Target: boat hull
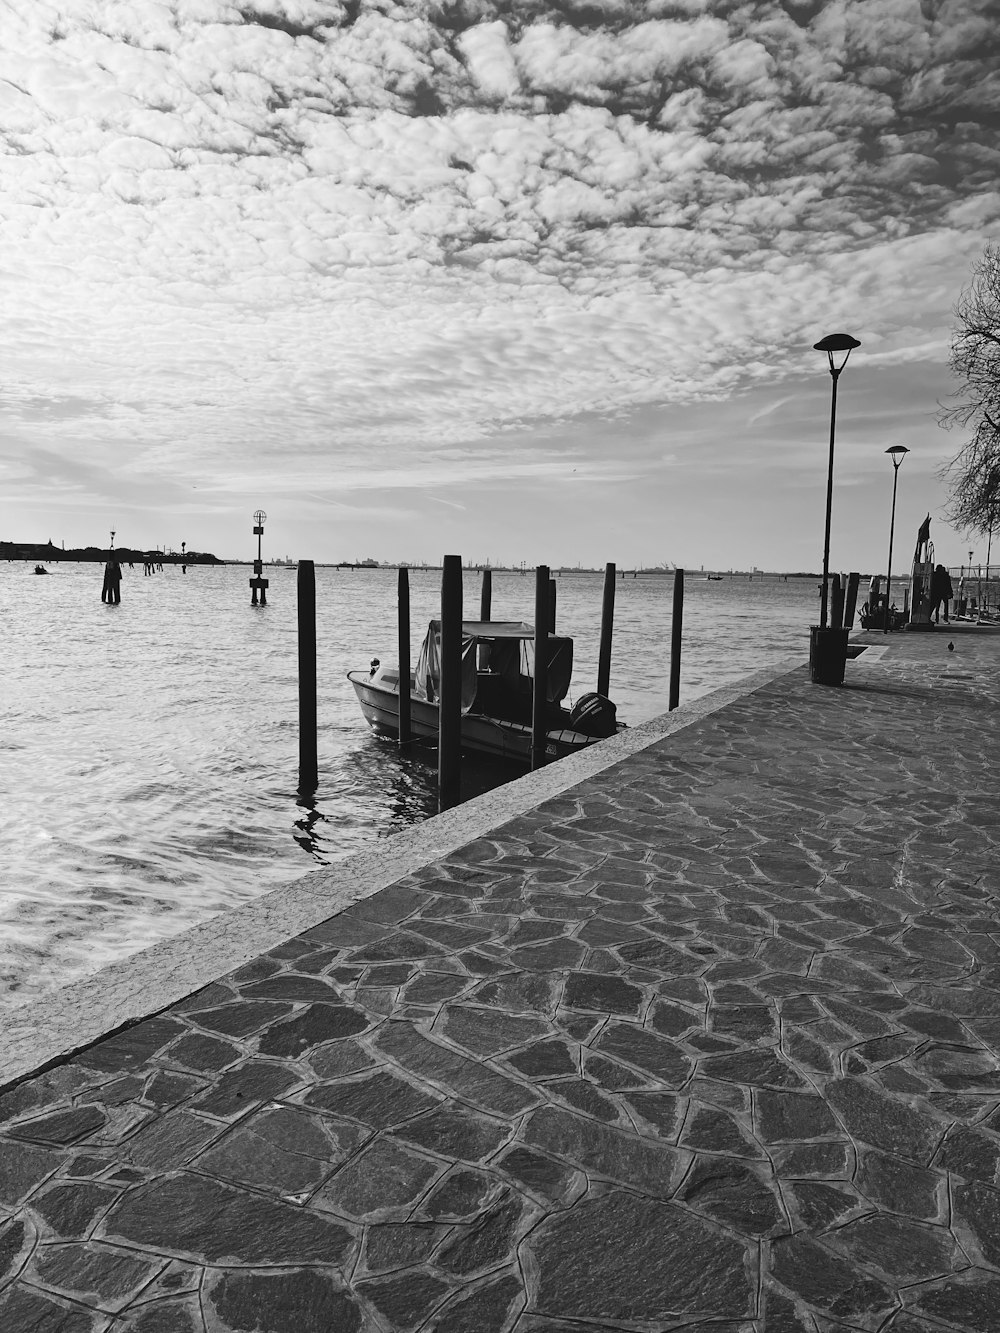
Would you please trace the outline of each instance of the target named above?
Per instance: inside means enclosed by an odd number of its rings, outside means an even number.
[[[530,764],[532,731],[530,726],[471,712],[463,715],[461,732],[463,748],[501,759]],[[399,696],[397,688],[392,688],[362,671],[348,672],[348,677],[356,692],[364,717],[377,734],[396,738],[399,733]],[[438,705],[411,694],[411,733],[416,739],[437,743],[439,730]],[[566,728],[547,732],[545,753],[547,759],[559,759],[587,747],[600,739]]]

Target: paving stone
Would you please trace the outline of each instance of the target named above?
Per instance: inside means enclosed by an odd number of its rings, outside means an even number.
[[[550,1094],[599,1121],[612,1122],[619,1118],[618,1108],[611,1100],[599,1092],[591,1083],[581,1079],[562,1079],[545,1085]]]
[[[346,1228],[322,1216],[202,1177],[184,1173],[129,1192],[105,1219],[101,1229],[109,1239],[122,1239],[196,1261],[275,1265],[309,1263],[335,1263],[344,1257],[353,1245],[353,1237]]]
[[[469,979],[464,976],[454,976],[427,974],[419,977],[407,986],[405,994],[406,1003],[435,1007],[442,1002],[455,996],[469,984]]]
[[[124,1148],[124,1160],[147,1170],[162,1171],[171,1170],[190,1162],[202,1148],[219,1134],[220,1126],[183,1109],[158,1118],[133,1137]]]
[[[417,1328],[442,1301],[449,1291],[449,1284],[438,1276],[424,1272],[417,1272],[375,1282],[361,1282],[357,1289],[374,1307],[393,1330],[411,1330]]]
[[[230,1118],[244,1113],[261,1102],[278,1096],[287,1091],[300,1081],[295,1073],[282,1065],[262,1060],[254,1059],[222,1074],[208,1092],[198,1097],[194,1104],[198,1110],[222,1118]]]
[[[315,1204],[361,1220],[384,1221],[403,1210],[407,1211],[423,1193],[435,1176],[443,1173],[443,1165],[415,1153],[392,1139],[376,1139],[343,1167],[324,1185],[315,1197]]]
[[[860,1079],[846,1078],[830,1081],[825,1090],[827,1099],[839,1114],[852,1135],[873,1146],[920,1163],[928,1162],[945,1126],[929,1115],[915,1109],[898,1098],[887,1094]]]
[[[674,1042],[646,1030],[625,1023],[611,1022],[601,1033],[595,1048],[604,1054],[616,1057],[650,1073],[669,1087],[679,1087],[691,1072],[692,1062]]]
[[[81,1053],[76,1060],[89,1068],[116,1073],[147,1061],[176,1037],[188,1030],[173,1016],[161,1015],[127,1028]],[[231,993],[225,987],[218,987],[219,994],[231,999]]]
[[[488,1110],[502,1114],[519,1112],[538,1101],[538,1095],[523,1085],[506,1078],[482,1065],[426,1038],[409,1023],[392,1021],[380,1028],[374,1042],[378,1049],[412,1072],[444,1086]]]
[[[338,991],[330,982],[322,978],[290,973],[284,973],[268,979],[242,986],[239,993],[248,1000],[301,1001],[325,1002],[335,1004],[341,1003]]]
[[[430,940],[406,931],[398,931],[354,950],[346,957],[350,964],[390,962],[405,960],[418,960],[434,956],[439,956],[446,951],[443,947]]]
[[[93,1082],[93,1074],[69,1065],[47,1071],[43,1074],[24,1081],[0,1095],[0,1123],[15,1119],[34,1115],[65,1100],[81,1088]]]
[[[701,971],[705,965],[704,960],[685,953],[661,939],[648,938],[642,940],[617,946],[617,951],[624,961],[674,977],[681,977]]]
[[[989,1134],[975,1129],[964,1128],[949,1133],[935,1156],[934,1164],[957,1174],[968,1180],[979,1180],[991,1184],[996,1184],[1000,1165],[1000,1139]]]
[[[59,1302],[34,1290],[15,1285],[0,1296],[0,1328],[19,1333],[103,1333],[107,1318]]]
[[[467,1277],[475,1272],[495,1266],[512,1252],[524,1210],[524,1203],[518,1195],[509,1193],[497,1202],[471,1230],[462,1231],[455,1239],[448,1242],[437,1255],[436,1262],[439,1268],[454,1275]]]
[[[386,1071],[380,1071],[359,1080],[331,1082],[317,1085],[306,1094],[305,1103],[310,1106],[359,1121],[374,1128],[383,1129],[400,1124],[437,1105],[440,1100],[429,1092],[415,1087],[397,1075]]]
[[[783,1036],[783,1047],[788,1056],[807,1068],[822,1073],[833,1073],[836,1068],[836,1060],[828,1047],[801,1030],[788,1029]]]
[[[311,1050],[306,1058],[306,1062],[321,1080],[335,1079],[373,1067],[375,1063],[370,1054],[352,1038],[343,1038],[332,1044]]]
[[[446,1305],[432,1324],[433,1333],[502,1333],[511,1326],[508,1321],[523,1307],[524,1294],[520,1278],[513,1272],[490,1278],[470,1295],[455,1298]]]
[[[519,972],[502,976],[481,984],[473,990],[468,998],[481,1005],[495,1007],[513,1014],[526,1013],[550,1013],[554,1010],[555,983],[553,979],[540,973]]]
[[[504,1014],[493,1009],[461,1006],[446,1006],[442,1014],[441,1029],[450,1041],[476,1054],[489,1055],[550,1035],[550,1025],[543,1019]]]
[[[618,977],[585,972],[575,972],[567,979],[563,1001],[566,1007],[637,1016],[644,998],[641,990]]]
[[[0,1286],[4,1285],[8,1277],[15,1274],[30,1251],[34,1238],[22,1218],[17,1218],[0,1222]]]
[[[803,1226],[810,1232],[820,1232],[851,1213],[867,1206],[858,1197],[855,1193],[842,1184],[818,1181],[798,1180],[791,1186],[786,1188],[786,1195],[790,1200]]]
[[[327,1274],[306,1268],[275,1273],[252,1273],[224,1272],[208,1286],[207,1301],[225,1329],[254,1331],[265,1330],[271,1333],[359,1333],[362,1327],[362,1314],[356,1301]]]
[[[279,1022],[270,1027],[259,1040],[258,1050],[263,1055],[296,1058],[309,1052],[312,1047],[327,1042],[337,1041],[360,1033],[370,1026],[370,1020],[361,1011],[346,1005],[312,1004],[304,1012],[289,1020]]]
[[[506,1057],[506,1062],[529,1078],[543,1077],[577,1072],[578,1068],[577,1058],[564,1041],[550,1039],[536,1044]]]
[[[152,1104],[160,1109],[166,1109],[177,1105],[204,1088],[207,1080],[171,1071],[158,1071],[146,1084],[143,1094],[143,1100]]]
[[[650,1077],[620,1064],[616,1061],[584,1052],[584,1074],[605,1089],[615,1092],[643,1087],[649,1083]]]
[[[496,1165],[508,1173],[517,1183],[530,1192],[557,1203],[567,1200],[579,1177],[577,1172],[563,1163],[519,1145],[511,1149],[496,1161]]]
[[[154,1272],[157,1264],[98,1243],[43,1245],[34,1254],[31,1267],[38,1280],[44,1284],[86,1303],[93,1303],[112,1311],[122,1308],[139,1288],[145,1285]]]
[[[37,1185],[61,1166],[63,1160],[57,1153],[24,1144],[12,1143],[0,1138],[0,1203],[15,1208]]]
[[[925,1314],[935,1321],[933,1327],[938,1328],[937,1320],[944,1320],[949,1328],[961,1329],[966,1333],[994,1333],[997,1326],[997,1312],[1000,1308],[1000,1278],[995,1274],[979,1269],[971,1269],[938,1285],[921,1288],[916,1294],[914,1309],[917,1313]]]
[[[173,1044],[165,1056],[173,1063],[178,1063],[189,1069],[201,1072],[215,1072],[233,1064],[243,1058],[243,1051],[232,1043],[199,1033],[189,1033]]]
[[[674,1205],[615,1191],[544,1220],[526,1242],[539,1271],[535,1310],[559,1319],[585,1318],[590,1328],[597,1319],[650,1323],[694,1313],[709,1317],[748,1318],[753,1312],[755,1291],[745,1264],[745,1248]]]
[[[685,1125],[681,1140],[682,1147],[691,1149],[747,1157],[762,1157],[761,1148],[750,1140],[730,1114],[717,1108],[694,1105]]]
[[[954,1242],[947,1230],[918,1224],[905,1218],[888,1216],[868,1216],[847,1223],[828,1238],[830,1244],[859,1263],[877,1266],[901,1286],[943,1275],[966,1263],[958,1254]]]
[[[627,1184],[654,1197],[669,1198],[680,1171],[680,1156],[663,1144],[573,1114],[554,1107],[543,1107],[530,1116],[524,1131],[524,1141],[528,1146],[541,1148],[585,1171]]]
[[[68,1239],[83,1237],[88,1233],[97,1218],[117,1198],[120,1191],[112,1187],[90,1182],[74,1182],[54,1185],[32,1199],[32,1208],[35,1214],[43,1218],[59,1236]]]
[[[757,1113],[756,1122],[759,1134],[766,1143],[797,1141],[839,1135],[841,1131],[838,1122],[822,1098],[811,1094],[793,1093],[769,1089],[760,1089],[755,1099]]]
[[[483,1171],[466,1167],[459,1167],[449,1172],[432,1190],[429,1196],[422,1201],[421,1212],[434,1221],[469,1221],[484,1208],[491,1197],[498,1193],[501,1187],[500,1179]]]
[[[365,1255],[365,1266],[368,1273],[379,1274],[413,1266],[426,1260],[437,1245],[451,1230],[451,1226],[421,1222],[417,1223],[402,1223],[370,1224],[367,1228]]]
[[[217,1144],[196,1158],[196,1169],[222,1179],[288,1195],[308,1193],[356,1151],[367,1135],[360,1127],[309,1114],[296,1108],[280,1107],[261,1111],[240,1124]]]
[[[677,1196],[692,1207],[748,1236],[764,1236],[788,1229],[776,1196],[751,1167],[741,1162],[721,1157],[698,1158]]]
[[[680,1127],[680,1103],[678,1097],[672,1094],[655,1092],[647,1093],[635,1092],[626,1096],[624,1100],[643,1120],[653,1127],[657,1136],[672,1141],[676,1136]]]
[[[778,1281],[813,1306],[862,1328],[877,1328],[895,1303],[895,1294],[886,1286],[845,1260],[832,1255],[815,1240],[807,1236],[796,1235],[771,1241],[771,1272]]]
[[[921,1220],[934,1220],[939,1213],[938,1192],[943,1178],[934,1172],[921,1168],[892,1155],[867,1150],[861,1157],[857,1177],[858,1188],[875,1202],[893,1211]]]
[[[61,1145],[72,1143],[91,1135],[106,1123],[107,1117],[101,1109],[94,1105],[84,1105],[13,1125],[7,1131],[8,1137],[42,1144]]]
[[[961,1225],[967,1228],[987,1263],[1000,1268],[1000,1192],[978,1182],[962,1184],[956,1182],[952,1189],[954,1212],[953,1228],[957,1229]]]
[[[763,1040],[771,1040],[777,1037],[777,1021],[774,1013],[769,1007],[758,1005],[747,1005],[739,1007],[714,1006],[711,1012],[712,1029],[715,1034],[730,1036],[744,1042],[753,1042]]]
[[[507,1123],[450,1105],[445,1104],[426,1114],[398,1126],[394,1132],[394,1137],[427,1149],[452,1160],[474,1162],[490,1155],[512,1132]]]
[[[114,1325],[115,1333],[150,1333],[204,1333],[205,1325],[201,1317],[200,1303],[193,1297],[172,1300],[158,1301],[140,1305],[125,1313],[124,1318]]]

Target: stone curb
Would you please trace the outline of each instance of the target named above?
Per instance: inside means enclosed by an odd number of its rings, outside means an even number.
[[[201,923],[109,965],[90,975],[4,1012],[0,1048],[0,1091],[65,1059],[121,1029],[161,1011],[264,952],[370,896],[431,861],[437,860],[569,789],[715,713],[805,664],[803,658],[790,657],[578,753],[392,836],[388,840]]]

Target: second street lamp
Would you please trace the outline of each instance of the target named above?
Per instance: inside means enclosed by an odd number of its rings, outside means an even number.
[[[899,468],[905,456],[909,451],[907,447],[900,445],[889,447],[885,452],[891,456],[894,470],[893,490],[889,542],[885,607],[883,623],[883,631],[886,635],[889,629],[890,607],[891,573],[897,481]]]
[[[860,342],[849,335],[841,333],[826,336],[814,346],[814,350],[826,351],[832,380],[832,390],[826,508],[822,582],[820,628],[827,628],[828,589],[834,455],[837,392],[838,380],[853,349],[860,346]],[[834,353],[845,353],[839,365],[835,363]]]

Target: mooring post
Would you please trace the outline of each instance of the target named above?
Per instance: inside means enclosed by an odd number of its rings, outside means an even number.
[[[550,633],[554,634],[556,627],[557,591],[556,581],[550,578],[549,583],[549,608],[548,629]]]
[[[679,705],[682,634],[684,590],[684,570],[678,567],[675,571],[672,612],[670,673],[668,711],[676,709]]]
[[[536,571],[534,644],[534,662],[531,754],[531,770],[539,768],[545,764],[547,732],[547,685],[549,616],[551,604],[549,570],[547,566],[539,566]]]
[[[597,686],[597,694],[609,698],[612,639],[613,633],[616,567],[614,563],[608,563],[606,567],[603,594]]]
[[[849,572],[843,616],[843,627],[850,631],[853,627],[858,592],[859,590],[860,576],[859,572]]]
[[[401,567],[398,572],[398,603],[399,719],[398,742],[400,746],[407,745],[411,738],[411,709],[410,705],[411,693],[410,668],[410,612],[408,570]]]
[[[258,538],[258,555],[254,562],[254,576],[249,580],[252,591],[251,605],[258,606],[258,591],[259,593],[259,606],[266,606],[266,590],[269,585],[269,581],[262,577],[262,564],[261,545],[264,526],[267,516],[264,511],[256,511],[253,516],[254,520],[253,532]]]
[[[462,561],[460,555],[445,555],[443,559],[441,591],[441,623],[438,775],[439,809],[444,810],[460,803],[462,648],[463,589]]]
[[[481,622],[489,622],[491,618],[492,580],[492,572],[488,567],[482,570],[480,617]],[[490,644],[481,644],[477,651],[477,669],[485,671],[488,667],[490,651]]]
[[[831,594],[831,606],[830,617],[831,627],[835,629],[842,629],[844,625],[845,591],[844,580],[840,574],[835,574],[832,579]]]
[[[317,723],[316,619],[315,612],[315,573],[313,560],[302,560],[298,562],[297,579],[298,659],[299,693],[299,792],[314,792],[318,782]]]

